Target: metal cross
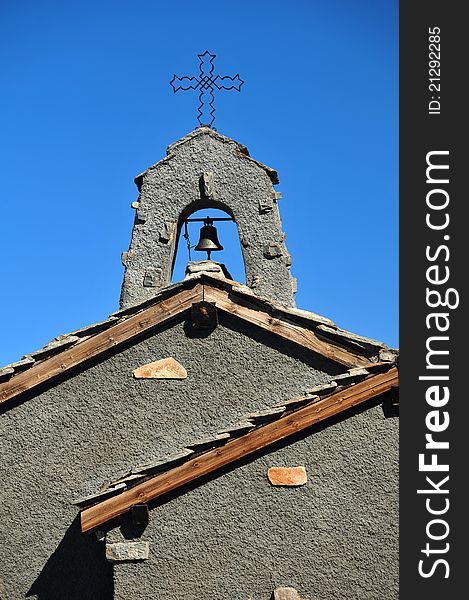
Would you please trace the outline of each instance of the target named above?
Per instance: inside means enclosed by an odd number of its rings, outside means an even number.
[[[199,77],[190,77],[186,76],[180,77],[174,75],[170,83],[175,94],[179,90],[200,89],[199,100],[198,114],[197,118],[200,126],[206,126],[211,127],[215,119],[214,94],[214,89],[221,90],[230,90],[234,89],[239,92],[244,81],[240,79],[239,73],[232,77],[226,76],[214,75],[214,66],[213,62],[216,56],[206,51],[202,54],[199,54],[200,66],[199,64],[200,73]],[[207,104],[210,110],[206,117],[211,119],[209,123],[203,123],[201,119],[204,113],[204,105]]]

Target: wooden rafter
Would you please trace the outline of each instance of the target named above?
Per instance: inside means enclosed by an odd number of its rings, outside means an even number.
[[[48,380],[160,324],[190,308],[191,304],[202,298],[202,284],[198,283],[191,289],[178,291],[175,295],[164,300],[159,301],[138,313],[79,343],[74,346],[38,363],[27,370],[14,376],[7,382],[0,384],[0,404],[26,391],[34,388]],[[219,309],[243,319],[252,324],[348,367],[363,366],[370,364],[368,359],[334,344],[329,343],[321,339],[312,331],[295,324],[285,317],[276,318],[243,300],[243,305],[236,303],[228,292],[205,284],[204,291],[206,300],[215,302]]]
[[[201,284],[197,284],[193,289],[181,291],[173,297],[161,301],[139,313],[81,342],[75,346],[43,361],[14,377],[9,381],[0,385],[0,404],[17,395],[35,387],[57,375],[74,367],[105,351],[115,347],[131,338],[144,332],[160,324],[190,308],[193,302],[200,300],[202,292]]]
[[[146,503],[172,491],[220,468],[294,434],[343,411],[390,390],[398,381],[398,371],[394,366],[388,372],[372,376],[362,382],[336,392],[319,401],[291,413],[227,443],[225,446],[204,453],[164,473],[154,476],[122,493],[83,510],[81,514],[81,524],[83,533],[127,512],[135,503]]]
[[[312,331],[295,324],[284,317],[280,318],[273,317],[267,313],[245,305],[241,305],[234,302],[227,291],[210,287],[205,290],[205,299],[216,303],[217,307],[229,313],[242,318],[257,326],[298,344],[332,360],[348,367],[365,366],[371,363],[368,359],[336,345],[327,342],[321,339]]]

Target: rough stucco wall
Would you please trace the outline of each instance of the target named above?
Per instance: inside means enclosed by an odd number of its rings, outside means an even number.
[[[168,600],[192,600],[197,597],[217,600],[270,600],[272,591],[282,585],[295,587],[302,597],[316,600],[397,600],[398,596],[398,476],[397,419],[386,419],[379,405],[342,422],[338,422],[292,444],[261,456],[151,510],[149,524],[138,539],[150,541],[150,559],[141,563],[122,563],[114,566],[115,600],[135,600],[143,598],[164,598]],[[303,488],[281,488],[271,486],[265,474],[270,466],[306,466],[309,479]],[[127,516],[121,527],[108,533],[108,541],[130,540],[135,533]]]
[[[187,443],[236,422],[243,413],[268,407],[275,402],[298,394],[313,385],[344,369],[312,357],[300,348],[260,331],[248,338],[242,321],[221,315],[219,327],[206,338],[189,338],[182,318],[155,334],[74,375],[15,406],[7,406],[0,420],[0,450],[2,457],[0,504],[0,599],[19,600],[29,592],[41,600],[107,600],[112,597],[112,572],[104,557],[104,549],[93,536],[83,536],[78,529],[77,509],[69,503],[79,496],[98,491],[103,483],[134,466],[181,448]],[[138,366],[172,355],[188,370],[188,378],[182,381],[134,380],[131,371]]]
[[[139,200],[140,204],[133,230],[129,251],[123,255],[123,262],[126,267],[121,295],[121,307],[127,307],[148,299],[159,289],[169,284],[176,243],[175,231],[181,213],[187,208],[191,213],[208,205],[200,200],[199,178],[204,171],[211,171],[214,175],[214,201],[207,204],[216,207],[218,202],[231,210],[237,225],[245,263],[247,284],[259,295],[273,299],[285,306],[295,306],[290,270],[291,258],[286,248],[277,203],[272,200],[273,185],[265,170],[241,154],[236,143],[225,137],[225,141],[208,133],[202,133],[171,149],[172,158],[163,161],[147,171],[144,177]],[[264,257],[264,247],[270,242],[279,244],[280,255],[270,258]],[[144,281],[147,272],[154,272],[154,287],[144,287]],[[160,240],[165,224],[174,234],[170,241]],[[272,203],[271,211],[260,214],[259,201]]]

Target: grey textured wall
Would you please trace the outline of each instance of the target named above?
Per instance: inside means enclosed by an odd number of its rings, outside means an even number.
[[[380,405],[324,428],[315,428],[309,436],[265,454],[169,501],[152,509],[149,524],[138,539],[150,541],[150,559],[142,563],[122,563],[115,566],[115,596],[117,600],[134,600],[146,598],[164,598],[168,600],[192,600],[196,598],[209,598],[213,600],[270,600],[272,591],[282,585],[295,587],[304,598],[319,600],[398,600],[398,560],[397,419],[385,419]],[[272,487],[265,476],[270,466],[300,466],[306,466],[309,480],[303,488]],[[111,541],[131,540],[135,533],[127,518],[120,528],[107,534]]]
[[[77,508],[69,503],[77,497],[97,491],[103,483],[126,471],[131,466],[144,463],[237,421],[241,414],[270,406],[274,402],[293,396],[343,370],[329,362],[313,359],[299,348],[267,333],[250,331],[250,338],[241,321],[222,315],[220,326],[206,338],[187,337],[183,318],[101,361],[96,360],[87,367],[4,408],[0,420],[1,485],[0,498],[0,595],[1,600],[18,600],[28,594],[42,600],[110,600],[113,592],[112,569],[104,559],[104,547],[92,536],[83,536],[78,529]],[[131,371],[139,365],[172,355],[188,370],[188,378],[182,381],[134,380]],[[189,504],[178,526],[174,521],[179,513],[178,501],[167,506],[174,512],[167,526],[176,528],[183,540],[186,527],[193,528],[191,504],[200,492],[183,500]],[[213,501],[213,518],[218,515],[232,528],[218,503],[242,500],[243,491],[230,486]],[[214,537],[209,520],[204,527],[205,516],[193,532],[194,549],[207,544],[207,552]],[[193,599],[192,588],[174,587],[169,598]],[[164,564],[167,578],[174,549],[165,559],[157,553],[159,568]],[[149,567],[148,590],[156,584],[153,562]],[[394,517],[387,513],[379,516],[383,524],[391,521]],[[390,448],[377,461],[388,464]],[[253,490],[261,486],[261,498],[267,499],[256,475]],[[320,468],[335,469],[333,461],[328,459]],[[204,554],[197,569],[203,569],[207,558]],[[254,526],[255,514],[244,518]],[[374,424],[368,435],[378,438],[383,432],[374,435]],[[128,598],[146,598],[143,592]],[[365,447],[360,459],[368,461]],[[178,573],[181,566],[174,562],[173,567]],[[207,582],[214,575],[206,571]],[[209,536],[205,543],[202,538],[206,531]],[[307,498],[303,490],[298,497]],[[277,535],[272,543],[280,543]]]
[[[274,299],[286,306],[294,306],[293,281],[290,274],[291,258],[286,248],[277,203],[273,198],[274,188],[266,170],[242,154],[239,144],[214,132],[208,128],[204,128],[189,135],[184,143],[176,143],[169,147],[170,156],[145,172],[130,247],[123,257],[125,272],[121,296],[121,307],[128,307],[150,298],[156,291],[170,283],[172,266],[177,242],[177,229],[181,214],[185,218],[199,209],[209,207],[221,208],[228,211],[237,223],[245,265],[247,284],[259,295]],[[207,171],[213,173],[213,194],[211,199],[204,198],[200,190],[200,176]]]

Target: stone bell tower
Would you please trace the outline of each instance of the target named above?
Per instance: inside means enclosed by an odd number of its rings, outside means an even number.
[[[291,257],[286,248],[277,202],[281,195],[272,187],[278,183],[277,172],[251,158],[246,147],[218,133],[209,127],[202,126],[168,147],[166,157],[135,178],[141,196],[134,205],[136,212],[129,250],[122,255],[125,272],[121,295],[121,308],[126,308],[148,299],[170,284],[181,227],[191,214],[201,209],[222,209],[236,223],[244,261],[247,285],[258,295],[273,300],[286,307],[295,307],[294,295],[296,280],[290,275]]]

